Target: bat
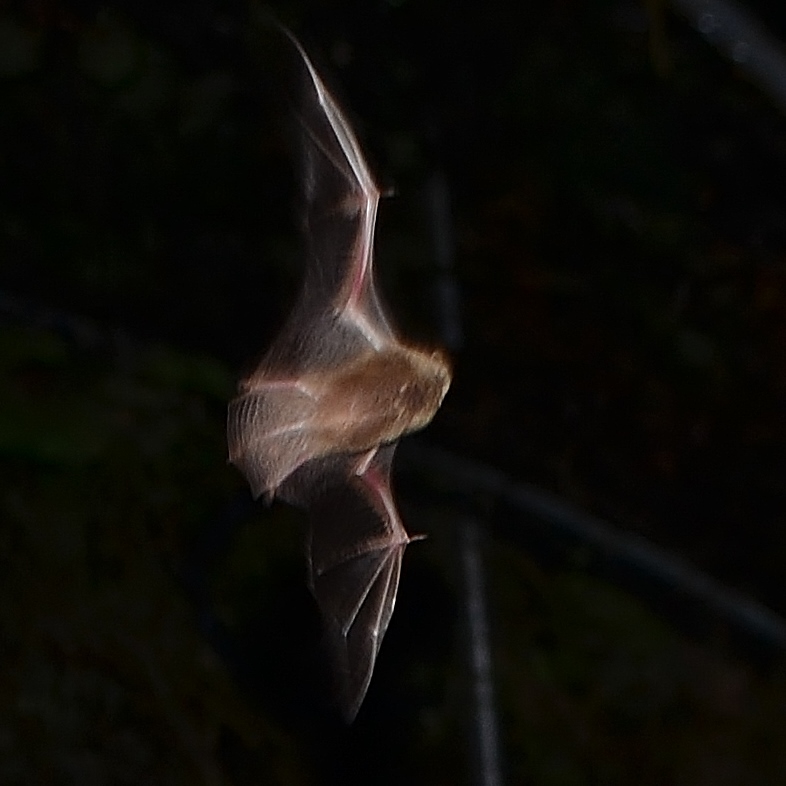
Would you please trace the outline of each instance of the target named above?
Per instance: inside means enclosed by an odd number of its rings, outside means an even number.
[[[309,584],[323,620],[326,639],[334,666],[337,700],[348,722],[354,719],[367,692],[380,646],[393,612],[404,550],[413,539],[404,528],[391,493],[390,466],[398,439],[430,423],[451,383],[450,367],[442,352],[409,346],[398,338],[382,306],[374,281],[373,244],[380,190],[373,178],[352,128],[299,42],[288,30],[282,29],[296,51],[303,84],[302,96],[296,109],[301,145],[306,270],[300,294],[288,319],[254,371],[239,383],[238,396],[230,402],[227,427],[229,459],[245,476],[255,497],[278,498],[308,510],[309,530],[306,546]]]

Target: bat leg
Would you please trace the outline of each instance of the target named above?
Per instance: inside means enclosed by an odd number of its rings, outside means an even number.
[[[378,451],[378,447],[376,447],[371,449],[360,457],[354,469],[354,474],[357,476],[361,476],[365,474]]]

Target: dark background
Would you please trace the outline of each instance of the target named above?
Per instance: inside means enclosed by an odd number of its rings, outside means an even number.
[[[462,660],[461,593],[454,542],[459,503],[400,484],[406,522],[431,537],[408,550],[397,608],[367,701],[354,726],[347,730],[331,710],[323,684],[318,621],[305,586],[298,512],[252,505],[239,474],[225,464],[224,415],[236,379],[270,340],[291,302],[298,281],[297,188],[291,146],[271,93],[289,78],[243,2],[30,2],[0,4],[0,782],[9,784],[468,783],[468,685]],[[397,2],[276,3],[274,13],[298,34],[340,92],[382,184],[397,192],[381,206],[377,256],[381,286],[403,332],[424,343],[440,343],[429,181],[439,171],[450,187],[464,341],[454,349],[455,386],[423,439],[526,480],[679,555],[723,582],[786,615],[786,451],[786,119],[779,108],[664,3],[551,0],[529,3]],[[543,560],[499,536],[485,546],[506,782],[541,784],[781,784],[786,776],[786,687],[781,657],[736,646],[722,624],[693,636],[689,625],[573,561]],[[773,35],[786,39],[786,17],[780,3],[748,2]],[[494,507],[479,491],[475,509]]]

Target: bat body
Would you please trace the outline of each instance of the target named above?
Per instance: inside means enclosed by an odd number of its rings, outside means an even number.
[[[322,615],[336,670],[340,705],[348,719],[353,719],[366,693],[380,644],[393,611],[404,548],[411,540],[399,518],[390,489],[390,466],[398,438],[423,427],[432,419],[450,385],[450,370],[442,353],[408,346],[396,337],[378,297],[373,278],[373,238],[380,191],[371,176],[354,133],[299,43],[285,30],[298,53],[306,87],[297,113],[302,137],[307,266],[302,290],[290,317],[254,372],[240,383],[238,396],[230,403],[228,422],[229,459],[245,474],[254,496],[278,497],[309,510],[310,530],[307,547],[310,585]]]

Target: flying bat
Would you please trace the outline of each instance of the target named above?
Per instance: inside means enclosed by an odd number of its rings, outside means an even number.
[[[374,283],[373,242],[380,193],[353,130],[298,40],[284,29],[296,52],[303,83],[301,99],[295,111],[301,143],[306,269],[302,288],[289,318],[253,373],[240,382],[237,397],[228,405],[228,458],[244,473],[255,497],[278,498],[309,510],[307,554],[309,584],[320,611],[335,671],[338,702],[347,720],[353,720],[366,694],[380,645],[393,612],[404,549],[412,540],[401,521],[391,492],[390,467],[398,439],[429,424],[451,384],[450,366],[441,351],[417,348],[399,340],[385,312]]]

